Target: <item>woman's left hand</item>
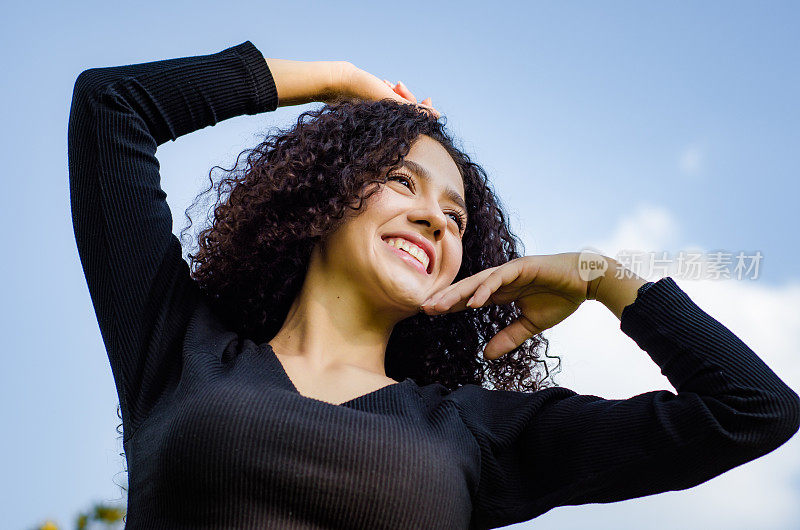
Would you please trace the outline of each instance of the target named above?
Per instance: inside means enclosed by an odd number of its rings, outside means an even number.
[[[481,307],[488,303],[499,304],[515,303],[522,313],[520,317],[498,333],[485,345],[484,358],[495,359],[511,351],[533,336],[559,323],[575,311],[586,298],[587,281],[581,278],[578,268],[580,253],[573,252],[550,255],[525,256],[510,261],[502,265],[490,268],[456,282],[430,297],[421,307],[429,315],[448,313]]]

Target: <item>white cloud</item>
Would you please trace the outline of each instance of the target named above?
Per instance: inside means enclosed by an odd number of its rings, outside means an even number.
[[[737,249],[705,249],[694,243],[684,241],[677,219],[666,208],[642,203],[627,216],[619,220],[614,232],[606,239],[590,243],[587,247],[600,253],[618,260],[639,276],[653,281],[665,276],[689,282],[723,281],[727,278],[737,278],[741,284],[752,283],[761,277],[763,254]]]
[[[707,529],[787,529],[800,527],[800,490],[800,435],[795,437],[770,454],[738,467],[694,488],[615,503],[556,508],[530,522],[512,526],[541,530],[571,528],[620,529],[702,528]],[[675,390],[650,357],[619,329],[619,319],[598,302],[588,302],[564,322],[544,334],[550,339],[550,355],[561,355],[562,371],[554,377],[559,384],[582,394],[592,394],[611,399],[623,399],[652,390]],[[795,310],[800,304],[800,281],[780,286],[763,285],[757,281],[709,280],[693,281],[672,277],[698,306],[727,327],[747,344],[793,389],[800,390],[800,312]],[[621,223],[607,241],[597,242],[609,257],[620,248],[665,249],[680,238],[678,225],[668,211],[653,207],[641,207]]]
[[[614,257],[621,250],[625,249],[632,250],[653,251],[665,249],[676,244],[679,231],[679,225],[672,214],[663,207],[647,204],[642,204],[637,207],[627,216],[620,220],[612,235],[605,240],[594,242],[591,246],[600,250],[607,256]]]

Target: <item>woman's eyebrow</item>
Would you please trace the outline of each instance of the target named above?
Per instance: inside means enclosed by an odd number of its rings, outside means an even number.
[[[433,178],[429,171],[423,166],[411,160],[403,160],[400,167],[405,167],[430,184],[433,182]],[[467,208],[463,198],[461,196],[453,187],[448,186],[444,188],[446,197],[459,206],[466,212]]]

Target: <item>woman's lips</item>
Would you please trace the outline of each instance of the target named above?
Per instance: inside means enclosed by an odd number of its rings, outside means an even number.
[[[426,271],[421,262],[406,252],[390,245],[386,244],[384,240],[384,243],[388,250],[389,250],[410,265],[423,274],[428,275],[427,271]]]

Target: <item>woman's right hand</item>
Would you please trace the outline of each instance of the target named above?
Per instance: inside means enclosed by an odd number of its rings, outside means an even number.
[[[386,80],[382,80],[370,73],[346,61],[340,61],[332,67],[332,84],[334,88],[324,101],[329,102],[341,96],[350,97],[371,101],[378,101],[382,99],[391,99],[400,103],[414,105],[432,114],[438,119],[441,115],[432,105],[431,99],[427,98],[419,103],[416,98],[401,81],[394,85]]]
[[[401,83],[394,85],[382,80],[347,61],[302,61],[271,58],[265,58],[277,89],[279,107],[303,104],[318,101],[330,103],[342,97],[347,97],[372,101],[378,101],[382,99],[389,99],[402,103],[415,105],[431,113],[438,119],[441,114],[432,107],[430,97],[418,103],[413,94]]]

